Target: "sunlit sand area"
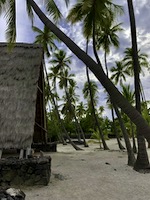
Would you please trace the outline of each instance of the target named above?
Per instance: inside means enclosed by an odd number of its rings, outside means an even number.
[[[90,142],[88,148],[83,147],[80,145],[83,149],[83,151],[78,151],[74,150],[70,144],[64,146],[61,144],[58,145],[56,153],[45,153],[45,155],[50,155],[52,158],[52,168],[51,166],[52,173],[51,177],[50,182],[47,186],[37,186],[22,188],[26,195],[26,200],[51,200],[49,199],[58,200],[148,200],[150,196],[150,174],[144,174],[134,171],[131,167],[127,166],[127,156],[126,151],[122,151],[118,150],[117,142],[114,138],[107,141],[110,150],[105,151],[99,149],[99,143]],[[147,153],[150,153],[149,149]]]

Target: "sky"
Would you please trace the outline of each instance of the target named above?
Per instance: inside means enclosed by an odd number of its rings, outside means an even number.
[[[140,48],[142,52],[148,54],[149,58],[147,59],[150,60],[150,22],[149,24],[150,16],[150,0],[133,0],[136,20],[137,30],[138,48]],[[124,55],[123,53],[126,47],[131,47],[130,28],[128,13],[127,4],[127,0],[114,0],[114,3],[118,4],[123,6],[124,10],[124,14],[118,18],[118,23],[123,23],[122,25],[123,31],[118,34],[120,43],[119,49],[111,48],[111,53],[107,56],[108,60],[108,68],[114,66],[115,61],[120,61]],[[33,43],[35,38],[35,34],[31,28],[31,23],[27,15],[26,10],[26,0],[19,1],[21,0],[16,0],[17,4],[16,6],[17,8],[17,42],[29,43]],[[71,26],[72,25],[64,20],[68,13],[68,9],[64,5],[64,0],[55,0],[62,13],[64,17],[60,24],[58,24],[59,28],[71,38],[81,49],[85,50],[85,46],[86,42],[82,34],[81,22],[75,25]],[[75,74],[75,80],[77,81],[78,87],[76,91],[79,96],[81,101],[85,101],[83,97],[82,92],[83,86],[87,79],[86,78],[85,67],[83,63],[73,55],[62,42],[59,46],[60,49],[64,49],[67,53],[68,56],[72,56],[71,72]],[[106,106],[106,95],[101,85],[92,73],[90,73],[90,78],[95,81],[98,85],[99,91],[99,106],[105,106],[105,111],[103,115],[110,117],[110,113]],[[145,71],[145,76],[141,78],[146,98],[146,100],[150,100],[150,72]],[[0,26],[1,30],[0,35],[0,42],[6,42],[5,35],[6,24],[4,15],[1,15],[0,20]],[[40,28],[44,27],[43,26],[39,19],[35,15],[34,21],[34,25]],[[44,4],[44,0],[37,0],[36,2],[42,10]],[[98,53],[102,63],[104,63],[102,50]],[[126,83],[129,84],[129,83],[133,84],[133,78],[127,78]],[[75,4],[76,0],[70,0],[70,4],[69,9]],[[94,57],[91,49],[88,54],[94,58]],[[49,65],[46,61],[46,66],[49,67]]]

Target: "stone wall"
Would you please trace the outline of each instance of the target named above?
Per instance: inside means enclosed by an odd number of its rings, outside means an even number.
[[[4,186],[23,185],[28,185],[26,186],[35,185],[46,185],[49,183],[51,172],[51,158],[49,157],[34,157],[26,159],[20,159],[13,157],[11,158],[4,158],[0,159],[0,186]]]

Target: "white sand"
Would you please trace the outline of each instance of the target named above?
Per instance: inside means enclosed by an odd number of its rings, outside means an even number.
[[[117,145],[116,140],[112,139],[107,142],[110,149],[115,151],[106,151],[100,150],[98,144],[90,144],[90,148],[84,148],[84,151],[76,151],[69,145],[65,146],[61,145],[58,145],[58,153],[44,153],[52,156],[52,174],[50,182],[48,186],[37,186],[25,188],[22,188],[26,195],[26,200],[150,200],[150,174],[141,174],[133,170],[131,167],[127,166],[127,157],[126,152],[119,151]]]

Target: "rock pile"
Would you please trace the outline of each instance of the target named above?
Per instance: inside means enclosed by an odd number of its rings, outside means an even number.
[[[49,157],[35,157],[27,159],[20,159],[16,158],[12,157],[14,158],[5,158],[0,160],[0,186],[7,187],[17,185],[28,185],[26,186],[33,185],[46,185],[49,183],[51,172],[51,158]]]

